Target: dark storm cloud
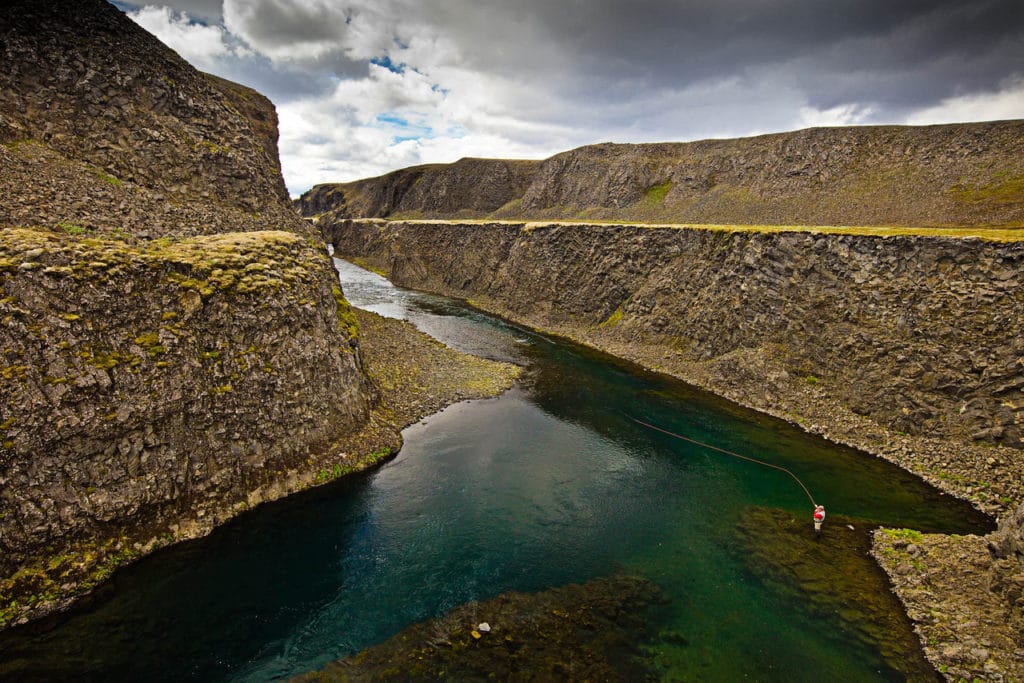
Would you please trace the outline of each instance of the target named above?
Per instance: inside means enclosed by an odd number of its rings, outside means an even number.
[[[541,77],[545,70],[572,70],[582,95],[600,96],[602,89],[616,97],[631,89],[678,86],[706,80],[782,70],[796,82],[805,85],[811,102],[824,108],[851,101],[872,102],[897,108],[917,106],[967,91],[993,89],[1008,75],[1021,70],[1024,59],[1024,4],[1018,0],[976,2],[864,0],[806,1],[721,0],[715,3],[659,0],[551,3],[536,0],[522,3],[446,5],[442,16],[448,32],[474,48],[465,57],[479,68],[511,73],[527,69]],[[530,50],[530,45],[558,45],[562,63],[547,62],[548,50]]]

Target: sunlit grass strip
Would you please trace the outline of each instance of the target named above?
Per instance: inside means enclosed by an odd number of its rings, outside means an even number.
[[[596,220],[590,221],[535,221],[479,219],[421,219],[395,221],[414,224],[461,224],[484,225],[490,224],[523,225],[527,231],[547,226],[625,226],[658,229],[684,229],[742,233],[802,233],[892,237],[912,236],[933,237],[947,237],[960,239],[975,238],[997,242],[1013,242],[1024,241],[1024,226],[996,227],[917,227],[895,226],[834,226],[778,225],[712,224],[688,223],[684,224],[650,223]],[[365,219],[371,221],[382,221],[385,219]]]

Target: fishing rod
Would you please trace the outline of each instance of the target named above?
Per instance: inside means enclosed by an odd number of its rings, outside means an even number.
[[[799,484],[811,502],[812,506],[817,506],[810,491],[796,475],[787,468],[743,455],[690,438],[667,430],[652,424],[643,421],[629,415],[625,415],[631,420],[641,425],[670,436],[699,446],[704,448],[785,472]]]

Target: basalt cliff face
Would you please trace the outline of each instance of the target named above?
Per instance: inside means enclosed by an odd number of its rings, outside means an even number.
[[[812,129],[740,139],[656,144],[600,144],[575,149],[539,162],[463,159],[453,164],[417,167],[366,180],[315,186],[298,201],[304,215],[326,214],[333,219],[375,217],[406,218],[483,218],[632,221],[677,223],[804,225],[894,225],[939,226],[1016,225],[1024,224],[1024,120],[920,127],[876,126]]]
[[[946,237],[754,232],[615,225],[414,222],[367,220],[322,224],[338,252],[385,270],[396,283],[467,299],[512,319],[564,335],[677,376],[759,410],[777,414],[843,441],[889,457],[994,511],[1024,498],[1024,475],[1020,455],[1024,422],[1024,243]]]
[[[199,73],[105,1],[57,2],[26,2],[0,16],[0,437],[0,626],[65,604],[119,564],[167,542],[200,534],[243,509],[363,465],[373,457],[347,446],[345,439],[365,429],[375,393],[362,368],[356,325],[320,237],[293,213],[278,170],[275,115],[269,100],[246,88]],[[397,445],[394,431],[383,441]]]

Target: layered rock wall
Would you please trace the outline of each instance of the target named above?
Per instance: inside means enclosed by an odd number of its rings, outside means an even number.
[[[357,218],[370,216],[437,217],[470,217],[489,214],[519,199],[528,187],[541,162],[464,158],[452,164],[434,164],[407,168],[378,177],[342,184],[321,184],[303,194],[296,203],[301,212],[308,216],[329,212],[336,218]]]

